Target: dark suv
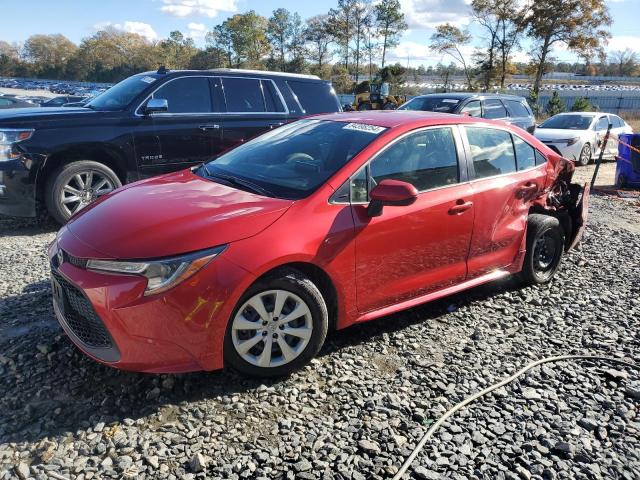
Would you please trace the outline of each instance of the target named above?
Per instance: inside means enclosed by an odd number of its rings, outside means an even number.
[[[504,121],[517,126],[531,133],[535,130],[535,117],[526,100],[522,97],[512,95],[477,93],[442,93],[417,96],[400,106],[399,110],[417,110],[469,115],[470,116]]]
[[[98,197],[126,183],[140,179],[181,169],[210,160],[226,150],[258,134],[305,115],[340,111],[340,104],[331,84],[314,76],[243,70],[169,71],[162,68],[156,72],[145,72],[125,79],[82,107],[74,108],[28,108],[0,114],[0,214],[19,216],[35,216],[42,204],[60,224]]]

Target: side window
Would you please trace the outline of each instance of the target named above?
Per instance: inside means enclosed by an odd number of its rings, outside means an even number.
[[[617,116],[613,115],[610,116],[612,123],[612,127],[615,128],[620,128],[624,127],[624,124],[621,118]]]
[[[479,100],[473,100],[468,103],[463,107],[461,108],[460,113],[468,113],[469,116],[474,117],[481,117],[482,115],[481,105]]]
[[[488,99],[483,101],[484,118],[489,119],[499,119],[507,117],[507,113],[505,107],[499,99]]]
[[[473,161],[476,178],[482,178],[509,173],[516,171],[516,165],[513,144],[510,133],[502,130],[478,127],[465,127]]]
[[[299,81],[287,80],[287,84],[298,101],[304,110],[304,113],[309,114],[335,112],[339,111],[340,106],[331,85],[325,82],[311,81]]]
[[[272,82],[267,80],[261,80],[262,89],[264,95],[266,111],[269,112],[284,112],[285,109],[279,96],[278,95]]]
[[[600,118],[599,118],[595,126],[595,130],[598,131],[607,130],[609,122],[608,117],[604,116]]]
[[[12,102],[7,99],[4,99],[0,98],[0,106],[8,106],[12,104]]]
[[[370,172],[373,186],[386,179],[392,179],[404,181],[413,184],[419,191],[423,191],[456,183],[458,183],[458,159],[454,137],[450,127],[428,129],[412,134],[393,144],[374,159],[370,165]]]
[[[516,100],[506,100],[505,103],[511,117],[529,117],[529,112],[521,102]]]
[[[535,160],[536,166],[541,165],[547,162],[547,161],[546,157],[537,150],[535,152]]]
[[[224,89],[224,93],[228,112],[242,113],[261,112],[265,112],[265,102],[263,96],[260,80],[244,78],[236,78],[224,77],[222,80]]]
[[[515,148],[516,156],[517,170],[524,170],[536,166],[535,149],[519,137],[516,135],[512,135],[513,140]]]
[[[208,113],[212,111],[210,90],[208,78],[202,77],[184,77],[169,82],[161,87],[153,93],[153,98],[159,98],[168,100],[168,113]]]

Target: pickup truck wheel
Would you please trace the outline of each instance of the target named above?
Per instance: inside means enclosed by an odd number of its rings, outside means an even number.
[[[321,293],[313,282],[296,270],[287,269],[257,282],[247,290],[240,300],[228,323],[224,344],[224,355],[225,365],[245,375],[257,377],[279,377],[288,375],[304,366],[317,354],[324,342],[328,328],[328,311]]]
[[[531,214],[528,219],[527,232],[527,242],[526,253],[522,270],[520,276],[524,284],[529,285],[543,284],[550,281],[559,267],[564,248],[564,237],[562,228],[557,218],[548,215],[538,214]]]
[[[47,181],[45,193],[45,201],[49,212],[58,223],[63,224],[73,215],[100,197],[114,190],[122,185],[117,175],[108,167],[101,163],[88,160],[81,160],[66,164],[54,171]]]

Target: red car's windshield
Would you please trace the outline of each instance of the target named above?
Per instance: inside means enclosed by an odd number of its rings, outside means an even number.
[[[200,171],[202,175],[229,181],[240,188],[253,186],[261,193],[281,198],[296,199],[307,197],[386,129],[381,127],[364,124],[308,119],[294,122],[260,136],[228,152],[217,159],[205,165]]]

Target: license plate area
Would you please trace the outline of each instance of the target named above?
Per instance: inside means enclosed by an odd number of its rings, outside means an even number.
[[[63,316],[66,309],[66,297],[63,289],[59,282],[54,278],[52,276],[51,281],[53,298],[56,305],[60,311]]]

